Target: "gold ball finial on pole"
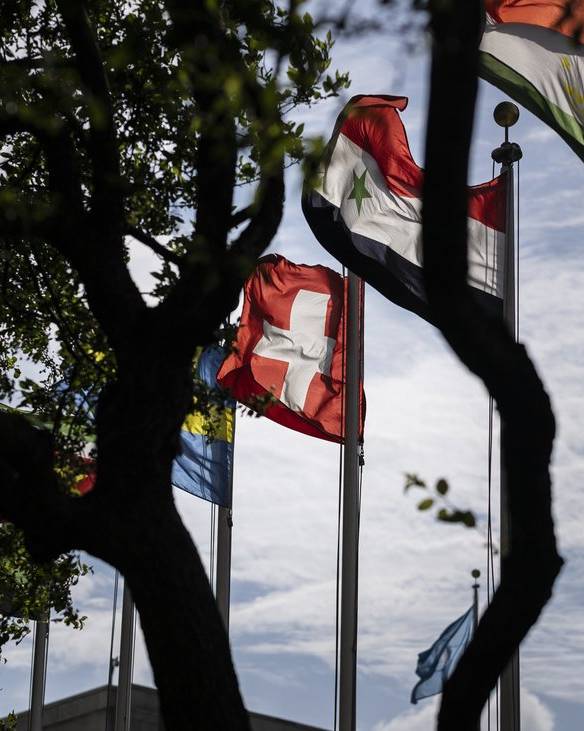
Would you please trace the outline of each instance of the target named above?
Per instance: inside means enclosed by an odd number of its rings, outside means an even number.
[[[519,108],[513,103],[509,101],[502,101],[495,108],[493,114],[495,122],[505,130],[505,139],[501,146],[493,151],[491,156],[497,163],[509,166],[521,159],[522,153],[520,146],[516,143],[509,142],[509,128],[517,123],[520,115]]]
[[[519,108],[513,103],[508,101],[504,101],[499,103],[494,110],[493,115],[495,121],[499,126],[507,128],[516,124],[520,115]]]

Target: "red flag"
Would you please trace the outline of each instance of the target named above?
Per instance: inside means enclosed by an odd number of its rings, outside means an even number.
[[[276,254],[261,259],[255,272],[246,282],[241,322],[230,354],[219,369],[216,380],[239,401],[253,408],[265,401],[265,409],[258,409],[268,418],[292,429],[330,441],[341,442],[343,438],[342,414],[343,410],[344,322],[343,312],[346,295],[346,282],[339,274],[324,266],[297,265]]]
[[[80,457],[80,473],[74,487],[79,493],[82,496],[94,489],[96,478],[96,462],[92,458]]]

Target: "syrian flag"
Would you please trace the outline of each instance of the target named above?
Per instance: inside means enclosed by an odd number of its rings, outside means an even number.
[[[238,330],[230,352],[217,373],[218,384],[228,390],[234,398],[275,422],[308,435],[335,442],[343,442],[344,348],[344,306],[346,295],[346,282],[339,274],[324,266],[297,265],[278,255],[269,255],[261,259],[255,272],[245,283],[243,309]]]
[[[395,303],[414,312],[431,322],[423,281],[421,221],[423,171],[412,158],[405,130],[399,114],[407,105],[407,98],[388,96],[355,96],[346,106],[339,117],[320,171],[320,177],[315,188],[305,190],[303,197],[304,214],[317,239],[333,256]],[[490,310],[502,314],[504,248],[505,244],[506,196],[505,176],[501,176],[489,182],[469,188],[468,225],[468,280],[475,295]]]
[[[499,88],[545,122],[563,138],[580,158],[584,160],[584,0],[486,0],[485,6],[489,16],[481,44],[481,76]]]

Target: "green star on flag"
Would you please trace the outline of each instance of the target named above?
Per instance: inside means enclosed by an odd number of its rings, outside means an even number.
[[[361,176],[357,176],[353,170],[353,188],[348,198],[350,199],[354,199],[357,205],[358,215],[360,215],[362,203],[365,198],[372,198],[371,194],[367,190],[365,184],[365,180],[367,173],[366,168]]]

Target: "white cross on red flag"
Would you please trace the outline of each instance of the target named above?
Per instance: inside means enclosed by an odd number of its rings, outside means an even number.
[[[231,352],[220,367],[217,377],[218,384],[230,391],[234,398],[282,425],[318,438],[339,442],[343,440],[344,305],[346,297],[346,281],[339,274],[324,266],[297,265],[278,255],[270,255],[261,259],[255,272],[246,282],[241,320]]]

